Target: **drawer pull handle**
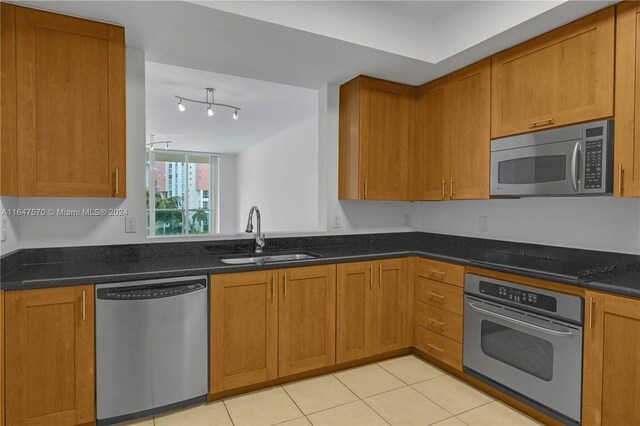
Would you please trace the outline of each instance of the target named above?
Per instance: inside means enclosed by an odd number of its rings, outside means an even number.
[[[115,194],[116,196],[119,195],[119,168],[116,168],[115,171]]]
[[[547,119],[536,121],[529,123],[529,128],[534,128],[540,126],[553,124],[554,120],[553,118],[548,118],[550,119]]]
[[[428,321],[435,324],[441,328],[443,327],[444,323],[444,322],[439,321],[433,318],[428,318]]]
[[[442,354],[444,354],[444,350],[430,343],[427,344],[428,347],[441,353]]]
[[[82,295],[82,319],[83,321],[86,320],[86,292],[87,291],[83,290]]]
[[[429,270],[429,272],[433,275],[439,275],[443,280],[446,274],[445,272],[434,270]]]
[[[442,180],[442,199],[444,200],[446,196],[445,194],[446,186],[446,182],[444,178]]]
[[[432,298],[436,298],[442,301],[443,300],[445,299],[445,296],[440,295],[436,293],[430,292],[427,294]]]
[[[369,270],[369,281],[370,289],[372,289],[373,275],[373,265],[370,265]]]

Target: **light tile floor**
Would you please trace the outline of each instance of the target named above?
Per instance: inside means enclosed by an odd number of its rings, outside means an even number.
[[[204,426],[315,425],[361,425],[365,426],[386,425],[435,425],[439,426],[490,425],[526,426],[539,424],[534,420],[485,394],[415,356],[405,356],[267,389],[140,420],[127,424],[138,426]]]

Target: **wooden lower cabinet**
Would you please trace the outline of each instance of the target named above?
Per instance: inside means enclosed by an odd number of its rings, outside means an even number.
[[[591,292],[587,292],[585,299],[588,313],[585,331],[583,390],[583,425],[636,425],[640,424],[640,348],[640,300]]]
[[[390,259],[373,262],[361,262],[338,265],[337,337],[336,362],[341,363],[403,348],[408,346],[407,325],[407,259]]]
[[[335,325],[336,303],[336,265],[331,265],[283,269],[278,271],[279,279],[279,377],[285,376],[335,364]]]
[[[210,341],[211,352],[210,379],[211,392],[218,392],[228,389],[237,388],[278,378],[278,312],[277,271],[259,271],[242,273],[211,275],[211,297],[210,310],[211,314]]]
[[[211,345],[210,382],[211,394],[261,383],[280,377],[335,364],[335,306],[336,288],[335,265],[309,267],[215,275],[211,275],[211,312],[210,341]]]
[[[95,378],[94,289],[92,285],[38,290],[12,291],[5,293],[5,318],[8,325],[5,336],[6,424],[11,425],[69,425],[86,423],[95,421]]]
[[[458,265],[426,259],[419,259],[415,277],[414,292],[414,346],[419,350],[436,359],[445,363],[458,370],[462,371],[463,313],[463,299],[464,267]]]

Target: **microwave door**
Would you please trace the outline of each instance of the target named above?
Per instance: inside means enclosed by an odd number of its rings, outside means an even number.
[[[517,196],[578,195],[580,191],[580,180],[582,165],[581,159],[582,145],[580,140],[570,140],[561,142],[507,149],[492,152],[491,171],[491,195]]]

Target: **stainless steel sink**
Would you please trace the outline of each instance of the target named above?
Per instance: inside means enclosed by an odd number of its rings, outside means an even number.
[[[256,264],[270,263],[312,259],[320,256],[307,253],[293,253],[291,254],[268,255],[260,256],[239,257],[225,258],[220,259],[223,263],[231,265]]]

